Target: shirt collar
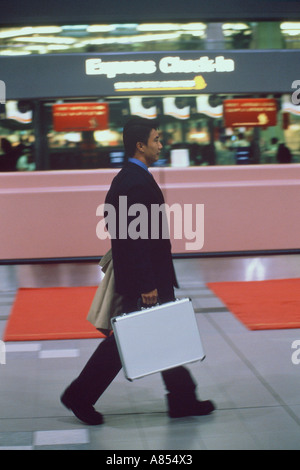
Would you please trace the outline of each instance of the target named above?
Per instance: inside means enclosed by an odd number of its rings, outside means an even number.
[[[129,158],[128,161],[132,163],[134,163],[146,170],[146,171],[150,173],[146,164],[135,158]]]

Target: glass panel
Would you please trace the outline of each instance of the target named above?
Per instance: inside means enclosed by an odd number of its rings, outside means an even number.
[[[169,167],[217,165],[233,165],[245,162],[267,164],[283,162],[278,153],[280,144],[285,143],[291,153],[291,162],[300,164],[300,117],[299,106],[292,104],[290,95],[277,96],[276,101],[278,106],[277,125],[270,127],[245,127],[225,128],[223,116],[223,103],[224,99],[243,98],[242,96],[218,95],[181,96],[177,95],[167,97],[162,95],[149,97],[121,97],[104,99],[108,106],[108,122],[104,129],[100,127],[96,130],[79,130],[75,127],[59,132],[55,129],[53,119],[54,102],[44,102],[43,111],[40,115],[44,121],[39,131],[33,127],[34,114],[33,103],[26,101],[21,102],[9,101],[0,107],[0,171],[32,171],[36,169],[48,170],[118,168],[122,166],[124,159],[122,140],[122,129],[127,119],[132,115],[140,115],[144,117],[157,117],[160,123],[161,140],[163,147],[157,166]],[[36,147],[36,135],[43,144]],[[82,103],[89,100],[83,98],[72,103]],[[45,132],[45,137],[36,133]],[[253,98],[250,94],[247,98]],[[92,104],[98,103],[94,100]]]
[[[122,129],[130,115],[139,115],[145,117],[157,117],[160,123],[161,140],[163,147],[157,166],[172,167],[210,165],[232,165],[244,163],[269,164],[278,162],[277,151],[280,143],[285,142],[292,152],[292,162],[300,162],[300,116],[282,108],[284,100],[289,98],[277,97],[278,110],[276,126],[262,128],[252,127],[242,127],[228,128],[224,127],[222,103],[224,99],[241,98],[241,96],[220,95],[180,96],[161,96],[150,97],[129,97],[107,98],[109,117],[107,129],[92,131],[78,131],[70,129],[66,132],[57,132],[53,126],[53,103],[46,103],[48,154],[48,169],[118,168],[122,166],[124,157],[122,142]],[[247,159],[243,162],[243,152],[247,152]],[[255,98],[250,95],[246,98]]]
[[[0,153],[0,171],[32,171],[36,169],[34,150],[35,139],[33,125],[33,117],[32,104],[27,101],[9,101],[4,104],[0,105],[0,138],[1,142]]]

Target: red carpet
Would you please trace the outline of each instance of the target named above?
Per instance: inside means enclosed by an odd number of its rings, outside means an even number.
[[[60,287],[56,288],[42,288],[38,289],[28,288],[19,289],[7,323],[4,335],[4,341],[25,341],[90,338],[100,338],[104,336],[94,328],[86,319],[90,307],[97,287]]]
[[[275,280],[244,282],[230,282],[210,283],[206,284],[227,307],[245,326],[251,330],[283,329],[296,328],[300,328],[300,279],[285,279],[283,280]]]

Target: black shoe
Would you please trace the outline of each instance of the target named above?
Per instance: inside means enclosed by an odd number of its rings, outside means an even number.
[[[81,421],[89,425],[101,425],[104,421],[102,414],[96,411],[92,405],[84,405],[75,403],[68,395],[68,390],[66,390],[61,397],[61,401],[64,406],[72,411],[75,416]]]
[[[169,417],[174,418],[178,418],[192,416],[203,416],[208,415],[214,411],[215,407],[213,403],[209,400],[203,401],[193,400],[188,403],[178,403],[178,400],[174,400],[172,396],[168,394],[167,398],[168,402],[168,413]]]

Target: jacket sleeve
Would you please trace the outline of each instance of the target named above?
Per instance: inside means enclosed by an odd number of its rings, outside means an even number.
[[[146,186],[136,185],[131,188],[127,194],[127,203],[128,207],[127,220],[127,237],[124,239],[118,239],[119,251],[121,255],[124,271],[126,269],[127,275],[133,290],[139,295],[150,291],[157,288],[155,274],[153,267],[153,250],[155,250],[155,242],[151,238],[151,198]]]

